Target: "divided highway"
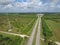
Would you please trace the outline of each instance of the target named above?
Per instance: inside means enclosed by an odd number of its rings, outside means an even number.
[[[38,16],[38,18],[36,22],[31,35],[27,43],[27,45],[32,45],[34,38],[35,34],[37,29],[36,29],[38,26],[38,29],[36,37],[36,41],[35,45],[40,45],[40,28],[41,18],[40,14],[36,16]]]

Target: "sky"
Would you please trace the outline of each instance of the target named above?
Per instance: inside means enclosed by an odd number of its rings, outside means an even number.
[[[3,12],[60,12],[60,0],[0,0],[0,13]]]

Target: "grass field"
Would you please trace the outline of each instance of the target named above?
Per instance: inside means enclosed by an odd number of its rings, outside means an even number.
[[[0,31],[5,31],[15,33],[24,34],[30,35],[32,30],[32,28],[34,24],[34,22],[35,22],[37,18],[36,14],[0,14]],[[9,30],[10,30],[11,31],[9,31]]]
[[[60,32],[60,15],[56,14],[57,15],[51,15],[47,18],[50,18],[45,20],[47,24],[50,29],[51,30],[52,30],[54,38],[53,36],[53,40],[59,41],[60,43],[60,34],[59,36]]]
[[[60,32],[60,14],[45,14],[43,17],[45,22],[49,29],[47,30],[50,30],[52,32],[52,36],[48,39],[51,40],[54,42],[57,41],[55,42],[60,42],[60,34],[59,36]],[[45,28],[47,28],[46,26]],[[46,33],[47,33],[47,32],[46,31]],[[48,34],[48,36],[49,36],[49,35]]]

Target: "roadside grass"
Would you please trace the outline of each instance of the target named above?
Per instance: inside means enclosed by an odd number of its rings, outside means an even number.
[[[44,37],[43,32],[42,23],[42,19],[41,21],[40,25],[41,23],[40,27],[41,31],[40,29],[40,45],[47,45],[47,42],[44,42]]]
[[[40,34],[40,45],[47,45],[47,43],[43,41],[45,40],[43,40],[44,38],[42,26],[42,21],[41,24],[40,29],[41,27]]]
[[[21,45],[26,45],[28,41],[29,38],[24,38],[23,43],[22,41]],[[36,20],[32,26],[31,31],[28,32],[29,37],[31,34],[29,33],[32,33],[32,30],[35,25],[36,22]],[[36,40],[36,38],[35,40],[36,36],[37,30],[36,30],[34,39],[33,44],[34,45]]]
[[[60,23],[56,23],[55,21],[50,20],[46,20],[46,22],[49,28],[53,31],[53,35],[52,40],[54,40],[60,42],[60,34],[59,36],[60,32]]]
[[[52,32],[53,35],[51,36],[49,40],[52,40],[53,43],[51,44],[56,45],[55,42],[57,42],[55,41],[60,42],[60,34],[59,36],[60,32],[60,15],[54,14],[50,14],[46,15],[46,13],[43,17],[47,25]],[[43,41],[42,39],[41,41],[41,45],[48,45],[48,43]],[[41,37],[44,38],[44,35],[43,37],[41,33]]]
[[[40,45],[48,45],[47,43],[42,40],[40,40],[40,44],[41,43]]]
[[[60,32],[60,14],[52,14],[48,15],[44,15],[45,21],[48,26],[53,33],[53,36],[50,38],[54,41],[56,41],[60,42],[60,34],[59,36]]]
[[[26,45],[29,38],[27,38],[25,37],[22,42],[21,45]]]

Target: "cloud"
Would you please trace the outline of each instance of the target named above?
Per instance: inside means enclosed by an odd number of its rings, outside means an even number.
[[[58,8],[60,8],[60,5],[57,5]]]
[[[55,4],[59,2],[59,0],[52,0],[52,4],[53,3]]]
[[[56,0],[52,0],[50,2],[47,1],[47,2],[44,3],[42,1],[39,2],[39,1],[37,2],[36,1],[32,1],[32,2],[14,2],[15,0],[0,0],[0,13],[2,9],[2,11],[6,11],[6,12],[15,12],[16,11],[16,12],[44,12],[44,11],[48,11],[49,12],[49,11],[55,11],[56,9],[58,11],[57,9],[59,9],[60,10],[60,4],[58,5],[57,2],[59,2],[59,0],[56,1]],[[13,2],[13,3],[12,3]]]
[[[6,5],[15,1],[16,0],[0,0],[0,5]]]
[[[27,7],[28,5],[28,3],[26,2],[20,3],[22,2],[17,2],[13,5],[16,7]]]
[[[2,8],[5,9],[12,9],[13,8],[12,4],[7,4],[9,5],[6,5]]]

